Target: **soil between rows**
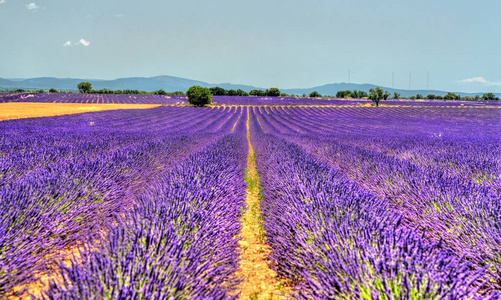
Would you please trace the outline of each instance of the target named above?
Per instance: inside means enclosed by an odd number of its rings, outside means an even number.
[[[249,147],[247,162],[246,175],[247,188],[246,193],[246,210],[242,218],[242,226],[241,235],[242,239],[239,243],[240,252],[240,267],[236,275],[245,279],[240,286],[240,299],[284,299],[289,289],[286,282],[281,278],[268,266],[269,260],[267,257],[271,252],[269,246],[265,243],[264,232],[261,224],[262,220],[260,208],[260,191],[259,176],[257,172],[255,161],[255,154],[250,140],[249,119],[249,111],[248,109],[247,124],[247,136]]]

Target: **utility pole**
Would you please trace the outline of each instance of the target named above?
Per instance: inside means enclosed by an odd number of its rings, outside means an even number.
[[[411,72],[409,72],[409,90],[411,90]]]
[[[348,72],[348,82],[350,85],[351,81],[351,69],[349,69]]]
[[[394,89],[394,72],[392,72],[392,89]]]

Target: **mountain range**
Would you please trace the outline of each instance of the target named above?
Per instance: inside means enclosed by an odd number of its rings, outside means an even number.
[[[225,83],[214,84],[195,80],[171,76],[164,75],[152,77],[134,77],[122,78],[111,80],[89,79],[63,78],[43,77],[24,79],[8,79],[0,78],[0,88],[9,89],[19,88],[28,89],[43,89],[47,90],[53,88],[60,90],[75,91],[78,83],[84,81],[91,82],[93,89],[101,89],[105,88],[114,90],[119,89],[129,89],[145,91],[149,92],[161,89],[167,92],[181,91],[185,91],[190,87],[194,85],[199,85],[205,87],[213,87],[217,86],[227,89],[241,89],[247,92],[254,89],[267,89],[248,85]],[[290,94],[301,95],[310,93],[316,91],[323,95],[335,95],[338,90],[359,90],[367,92],[372,88],[378,85],[368,84],[346,83],[334,83],[308,88],[282,89],[280,91]],[[425,96],[429,94],[444,95],[449,91],[431,90],[416,90],[394,89],[386,87],[381,87],[391,93],[397,92],[403,97],[415,96],[417,94],[421,94]],[[481,95],[485,93],[470,93],[456,92],[454,93],[463,96],[470,96]],[[495,93],[496,96],[501,97],[501,93]]]

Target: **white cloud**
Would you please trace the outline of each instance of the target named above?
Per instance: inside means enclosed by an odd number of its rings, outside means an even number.
[[[89,46],[90,44],[90,42],[84,39],[81,39],[77,42],[66,41],[63,45],[63,47],[76,46],[81,45],[85,47]]]
[[[121,18],[125,16],[122,14],[118,14],[114,16],[117,18]],[[0,1],[1,1],[2,0],[0,0]]]
[[[0,0],[0,4],[2,4],[6,2],[6,0]]]
[[[80,44],[86,47],[90,45],[90,42],[83,39],[80,39],[78,43],[79,44]]]
[[[501,86],[501,82],[493,82],[489,81],[482,77],[478,76],[479,77],[474,77],[461,80],[458,82],[465,83],[480,83],[489,86]]]
[[[487,83],[487,79],[486,81],[483,77],[471,77],[473,78],[464,79],[459,81],[459,82],[468,83]]]
[[[31,3],[26,5],[27,9],[31,10],[40,8],[34,3]]]

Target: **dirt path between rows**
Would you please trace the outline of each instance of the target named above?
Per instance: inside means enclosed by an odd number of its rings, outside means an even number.
[[[267,257],[271,252],[265,241],[264,231],[261,225],[262,219],[260,209],[260,191],[259,176],[256,168],[254,152],[250,139],[249,120],[249,109],[247,109],[247,137],[249,146],[249,150],[247,159],[246,178],[247,185],[246,198],[246,204],[247,208],[242,219],[242,239],[239,243],[241,261],[239,270],[236,275],[240,277],[244,277],[244,281],[240,284],[240,299],[284,299],[289,290],[285,281],[277,276],[275,272],[269,268]]]

